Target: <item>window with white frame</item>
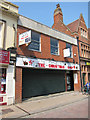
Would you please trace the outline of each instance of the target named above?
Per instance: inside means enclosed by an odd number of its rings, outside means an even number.
[[[81,36],[85,37],[86,39],[87,37],[87,31],[85,31],[85,30],[81,28]]]
[[[36,32],[32,31],[31,32],[31,42],[28,47],[29,50],[41,51],[40,46],[41,45],[40,38],[40,34]]]
[[[50,42],[51,50],[51,54],[58,55],[59,55],[59,44],[58,40],[54,39],[55,38],[50,38]]]
[[[73,56],[72,49],[72,45],[68,43],[66,43],[66,49],[69,48],[70,50],[70,56],[68,57],[72,58]]]

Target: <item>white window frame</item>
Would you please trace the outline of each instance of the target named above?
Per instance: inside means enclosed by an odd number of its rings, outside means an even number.
[[[58,43],[58,48],[57,46],[58,50],[58,53],[57,54],[51,53],[53,55],[58,55],[56,56],[60,55],[59,50],[59,40],[55,39],[51,37],[50,38],[50,49],[51,51],[51,46],[55,47],[56,49],[56,46],[52,45],[51,44],[51,39],[53,39],[57,41]]]
[[[34,49],[30,48],[29,47],[28,45],[28,50],[37,51],[37,52],[41,52],[41,34],[37,32],[33,31],[31,31],[39,34],[40,34],[39,40],[38,44],[39,42],[39,50]],[[32,41],[32,36],[31,38],[31,43]],[[32,34],[32,33],[31,32],[31,34]],[[34,41],[34,40],[33,39],[33,41]]]

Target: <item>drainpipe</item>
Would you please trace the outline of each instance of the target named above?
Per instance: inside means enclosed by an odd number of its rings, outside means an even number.
[[[16,47],[16,29],[14,24],[13,23],[14,35],[14,47]]]
[[[80,59],[80,55],[79,42],[79,37],[77,37],[78,50],[79,61],[80,71],[80,75],[81,87],[81,92],[82,90],[82,83],[81,72]]]
[[[13,23],[14,35],[14,48],[17,48],[16,47],[16,38],[17,32],[14,24]],[[16,82],[16,60],[14,63],[14,77],[13,77]],[[13,102],[14,104],[15,102],[15,97],[14,95]],[[15,53],[15,58],[16,56],[16,51]],[[14,90],[14,94],[15,96],[15,92]],[[17,49],[15,49],[15,50],[16,50]]]
[[[14,24],[13,23],[14,35],[14,48],[16,48],[16,29]],[[14,69],[15,67],[14,72],[14,79],[16,79],[16,62],[14,62]]]

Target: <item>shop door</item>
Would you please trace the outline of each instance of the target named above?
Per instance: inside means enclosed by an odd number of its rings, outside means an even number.
[[[68,74],[67,75],[67,91],[71,91],[74,90],[74,84],[73,77],[73,73],[72,72]]]
[[[25,99],[36,96],[45,95],[51,94],[53,93],[64,92],[65,90],[65,73],[64,71],[48,70],[32,69],[23,69],[23,73],[22,88],[23,88],[22,91],[22,98]]]

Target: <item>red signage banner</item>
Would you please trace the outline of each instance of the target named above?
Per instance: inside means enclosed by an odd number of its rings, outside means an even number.
[[[5,64],[9,64],[10,56],[10,52],[9,51],[1,50],[0,51],[0,63]]]

